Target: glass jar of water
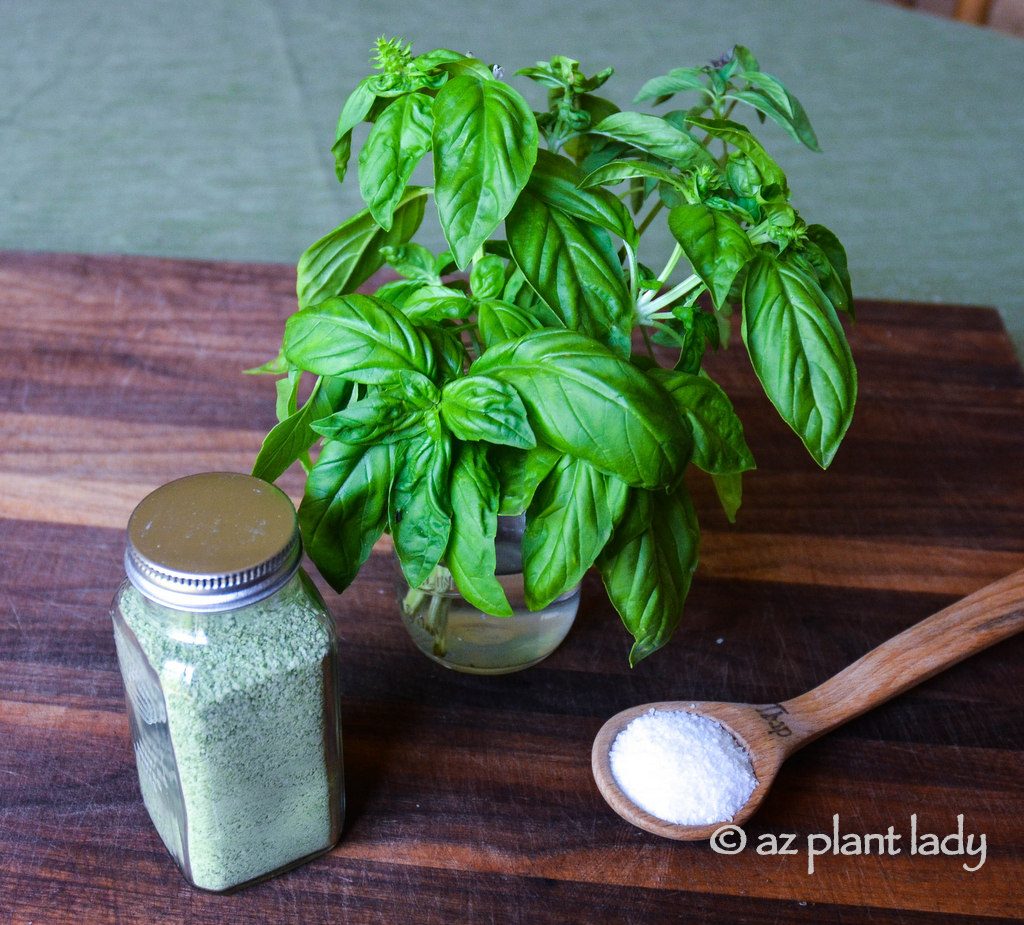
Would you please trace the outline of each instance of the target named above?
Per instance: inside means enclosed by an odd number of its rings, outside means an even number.
[[[530,611],[525,604],[521,549],[526,517],[499,517],[495,544],[497,565],[496,575],[513,610],[512,616],[494,616],[483,612],[461,596],[449,570],[440,564],[419,589],[402,583],[399,588],[399,604],[403,623],[418,648],[430,658],[449,668],[473,674],[504,674],[531,667],[552,653],[567,635],[575,619],[581,591],[577,585],[540,611]]]

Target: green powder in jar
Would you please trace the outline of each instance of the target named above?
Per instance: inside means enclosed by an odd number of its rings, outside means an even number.
[[[190,871],[193,883],[208,890],[225,890],[327,848],[333,843],[330,803],[335,774],[325,742],[325,673],[332,648],[331,635],[296,575],[285,589],[264,600],[236,610],[207,614],[176,613],[151,602],[127,585],[119,599],[122,616],[150,665],[144,666],[115,622],[115,636],[129,697],[133,702],[137,762],[144,801],[165,844]]]

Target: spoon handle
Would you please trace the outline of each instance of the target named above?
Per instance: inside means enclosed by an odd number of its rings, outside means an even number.
[[[785,715],[779,716],[793,733],[780,742],[787,754],[966,658],[1024,629],[1024,569],[989,585],[918,623],[882,644],[819,686],[778,706]]]

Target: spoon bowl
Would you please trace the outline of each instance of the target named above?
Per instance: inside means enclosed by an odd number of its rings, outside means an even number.
[[[747,704],[695,701],[664,701],[644,704],[624,710],[609,719],[598,732],[592,750],[592,771],[599,790],[612,809],[625,820],[653,834],[676,840],[702,840],[708,838],[721,826],[728,823],[741,826],[757,811],[766,796],[787,754],[781,739],[767,732],[767,726],[779,705],[758,706]],[[665,821],[641,809],[621,790],[612,772],[610,760],[611,748],[618,734],[631,722],[653,709],[662,712],[685,712],[709,718],[724,727],[744,750],[749,758],[757,784],[746,802],[732,817],[705,824],[678,824]]]
[[[592,770],[598,789],[614,811],[627,821],[653,834],[676,840],[708,839],[723,824],[743,825],[763,803],[785,759],[811,741],[974,654],[1024,629],[1024,569],[985,587],[893,637],[811,691],[785,702],[760,705],[722,702],[672,701],[642,704],[617,713],[600,728],[592,749]],[[721,724],[747,752],[757,783],[746,803],[729,819],[694,825],[670,823],[642,810],[621,790],[611,770],[610,752],[617,735],[633,720],[650,710],[695,713]]]

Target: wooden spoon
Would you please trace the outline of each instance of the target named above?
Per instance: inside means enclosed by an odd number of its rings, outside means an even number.
[[[756,812],[767,795],[783,762],[806,744],[970,656],[1024,629],[1024,569],[981,589],[888,640],[833,677],[801,696],[779,703],[757,705],[736,703],[675,701],[648,703],[617,713],[602,726],[592,748],[592,770],[600,792],[616,813],[631,823],[656,835],[679,840],[706,839],[726,821],[740,826]],[[634,719],[650,710],[694,712],[719,722],[747,749],[758,785],[732,819],[702,825],[682,825],[666,822],[640,809],[620,789],[611,771],[609,753],[617,734]]]

